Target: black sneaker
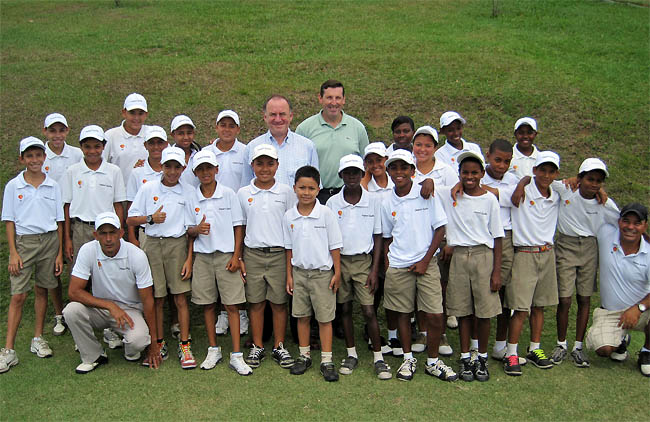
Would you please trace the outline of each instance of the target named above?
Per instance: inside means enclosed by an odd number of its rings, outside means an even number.
[[[265,357],[265,349],[257,346],[253,344],[249,351],[248,356],[243,360],[252,368],[257,368],[260,366],[261,362]]]
[[[312,358],[300,355],[296,360],[292,367],[291,366],[290,373],[293,375],[300,375],[304,374],[306,370],[310,368],[312,364]]]
[[[474,366],[474,378],[479,381],[483,382],[489,380],[488,363],[486,358],[479,356]]]
[[[650,377],[650,352],[646,351],[641,351],[640,350],[639,355],[637,362],[641,374],[647,377]]]
[[[504,357],[503,361],[504,367],[504,371],[507,375],[514,376],[518,376],[522,375],[521,367],[519,361],[519,357],[516,355],[512,355]]]
[[[465,381],[470,382],[474,380],[474,367],[470,359],[471,358],[465,358],[460,360],[460,378]]]
[[[390,339],[389,342],[389,346],[391,347],[392,351],[392,356],[397,357],[403,357],[404,352],[400,341],[399,340],[399,339],[394,338],[396,339]]]
[[[547,357],[542,349],[536,349],[532,351],[529,351],[526,357],[528,361],[532,362],[536,367],[543,369],[549,369],[554,366],[553,362]]]
[[[358,364],[358,358],[350,356],[348,356],[343,360],[339,369],[339,372],[344,375],[349,375],[357,368]]]
[[[291,368],[295,362],[290,353],[287,349],[285,349],[281,341],[276,349],[274,347],[272,356],[274,361],[278,363],[282,368],[287,369]]]
[[[335,366],[333,362],[329,362],[325,363],[321,363],[320,367],[320,371],[325,381],[330,382],[334,382],[339,380],[339,376],[336,370]]]

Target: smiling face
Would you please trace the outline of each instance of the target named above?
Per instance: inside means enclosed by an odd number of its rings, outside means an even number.
[[[396,149],[406,149],[410,146],[414,131],[409,123],[402,123],[395,127],[393,131],[393,141]]]
[[[390,163],[387,170],[389,175],[395,186],[396,190],[403,192],[409,190],[413,181],[411,180],[415,173],[415,168],[411,165],[406,162],[401,160],[397,160]]]
[[[425,134],[419,134],[413,141],[413,153],[415,157],[417,162],[428,162],[432,160],[436,149],[436,144],[432,136]]]
[[[264,185],[268,184],[273,183],[275,174],[278,168],[279,164],[278,160],[271,157],[265,156],[261,156],[253,160],[252,167],[257,181]]]
[[[163,174],[162,181],[163,185],[168,186],[175,186],[178,182],[185,167],[179,163],[173,160],[165,162],[162,166],[162,170]]]
[[[364,166],[367,172],[371,173],[375,178],[380,177],[387,172],[384,164],[388,157],[381,157],[380,155],[373,153],[369,153],[364,159]]]
[[[139,133],[143,125],[147,118],[148,113],[140,109],[136,109],[128,111],[125,109],[122,110],[122,115],[124,119],[124,127],[130,134],[134,135]]]
[[[267,102],[264,114],[264,120],[272,135],[277,138],[283,138],[287,135],[293,116],[287,101],[281,98],[273,98]]]
[[[208,163],[201,163],[194,171],[195,176],[199,179],[201,185],[210,185],[215,182],[215,177],[218,172],[218,167],[212,165]]]
[[[360,183],[363,176],[363,172],[359,169],[355,167],[349,167],[342,170],[339,174],[344,183],[346,188],[351,189],[356,189],[360,187]]]
[[[195,134],[194,128],[190,125],[182,125],[172,132],[172,135],[176,146],[186,151],[189,149],[194,140]]]
[[[120,249],[120,240],[124,233],[122,229],[118,229],[110,224],[102,224],[93,234],[94,238],[99,242],[103,253],[109,257],[114,257]]]
[[[93,138],[87,138],[80,142],[80,147],[83,153],[85,162],[89,166],[97,165],[101,163],[102,159],[102,153],[104,149],[104,144],[103,142]]]
[[[638,243],[640,240],[643,233],[647,231],[648,227],[647,219],[642,221],[634,212],[630,212],[619,218],[618,223],[620,234],[620,242]]]
[[[553,181],[555,180],[559,173],[558,168],[554,164],[550,163],[543,163],[538,166],[533,168],[533,173],[535,177],[535,182],[537,186],[541,193],[542,193],[548,189]]]
[[[42,166],[45,160],[45,152],[42,148],[33,146],[28,148],[21,154],[20,159],[20,163],[26,167],[27,172],[34,174],[40,174],[41,172]]]
[[[473,159],[466,159],[461,162],[459,173],[464,192],[471,194],[479,190],[480,188],[480,182],[485,173],[481,165]]]
[[[605,178],[605,173],[600,170],[595,170],[584,173],[585,174],[578,177],[579,189],[580,195],[584,198],[589,199],[593,199],[597,193],[601,188],[604,182]]]
[[[295,182],[294,187],[294,191],[297,196],[299,204],[306,206],[314,204],[317,196],[319,192],[319,185],[316,180],[310,177],[299,177]]]
[[[338,119],[341,115],[345,100],[342,87],[333,87],[325,89],[322,96],[319,93],[319,102],[323,108],[323,114],[325,119],[329,121]]]
[[[69,132],[69,128],[58,122],[51,125],[47,128],[43,128],[43,133],[48,142],[51,144],[50,146],[57,150],[63,147],[63,145]]]
[[[515,132],[515,136],[517,143],[518,148],[521,150],[529,150],[532,148],[537,132],[532,129],[532,127],[526,124],[522,124]]]
[[[445,135],[448,142],[457,149],[461,149],[462,143],[463,123],[459,120],[455,120],[448,125],[441,128],[440,132]]]
[[[228,143],[234,142],[240,132],[240,128],[231,117],[223,117],[216,125],[216,130],[219,140]]]
[[[503,178],[504,174],[508,171],[512,158],[512,152],[507,152],[496,149],[492,152],[488,152],[487,156],[487,160],[489,164],[488,171],[492,177],[499,180]]]
[[[160,162],[163,150],[168,146],[168,142],[160,138],[152,138],[144,143],[145,148],[148,152],[150,161],[151,160],[154,162]]]

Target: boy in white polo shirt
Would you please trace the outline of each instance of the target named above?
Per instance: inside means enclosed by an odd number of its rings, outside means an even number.
[[[303,166],[296,171],[294,190],[298,199],[297,205],[286,212],[283,219],[283,228],[286,257],[287,276],[286,285],[287,293],[293,296],[292,315],[298,319],[297,323],[300,355],[290,370],[291,374],[300,375],[311,367],[310,344],[310,325],[312,309],[319,326],[319,334],[322,348],[320,371],[326,382],[338,381],[339,377],[332,359],[332,322],[335,318],[336,302],[336,293],[341,281],[340,250],[342,243],[342,236],[334,214],[328,207],[321,205],[316,198],[319,192],[320,176],[317,169],[311,166]]]
[[[185,115],[177,115],[172,119],[170,127],[170,132],[173,138],[174,142],[173,146],[182,149],[184,153],[185,169],[182,174],[180,182],[195,187],[199,185],[198,179],[194,174],[192,170],[192,164],[193,156],[202,149],[195,139],[196,127],[191,119]]]
[[[418,187],[412,180],[415,170],[415,166],[411,153],[405,150],[397,150],[392,153],[386,162],[389,174],[395,186],[391,196],[383,201],[381,209],[382,223],[387,268],[384,296],[384,306],[398,314],[399,333],[404,351],[404,360],[397,373],[397,379],[408,381],[412,379],[416,369],[417,360],[413,356],[411,349],[411,335],[409,316],[414,310],[416,301],[419,310],[423,311],[427,335],[428,358],[424,370],[428,374],[450,382],[457,379],[457,375],[437,357],[443,321],[442,296],[438,266],[430,264],[444,236],[447,219],[437,196],[425,200],[420,196]]]
[[[128,214],[127,224],[136,226],[146,224],[145,233],[147,239],[143,248],[147,256],[153,275],[157,326],[156,333],[152,333],[157,340],[163,359],[167,358],[167,346],[164,340],[163,321],[163,304],[169,288],[176,306],[180,328],[180,343],[177,351],[182,369],[192,369],[196,367],[196,362],[192,354],[189,338],[189,308],[184,294],[191,290],[190,282],[192,262],[192,249],[188,245],[186,233],[188,222],[185,202],[193,193],[192,187],[179,182],[185,163],[183,150],[176,147],[169,147],[163,150],[161,162],[163,174],[162,179],[146,182],[136,195]],[[150,133],[163,129],[154,126],[150,128]]]
[[[365,191],[359,183],[364,173],[363,158],[352,154],[340,158],[339,175],[344,183],[343,189],[328,200],[326,205],[336,213],[343,238],[343,246],[341,250],[341,284],[337,293],[337,302],[342,305],[341,317],[347,350],[347,356],[342,362],[339,372],[344,375],[351,374],[358,365],[358,357],[354,341],[354,331],[352,313],[352,301],[356,297],[361,306],[372,348],[375,372],[378,378],[384,380],[392,377],[389,366],[383,360],[378,323],[374,308],[374,292],[377,287],[382,248],[381,243],[381,216],[380,212],[381,196]]]
[[[517,120],[514,127],[514,132],[516,143],[513,149],[513,157],[511,161],[509,172],[514,175],[519,179],[525,176],[533,176],[532,170],[535,165],[539,152],[537,148],[533,143],[537,135],[537,124],[536,120],[530,117],[524,117]]]
[[[440,131],[446,138],[445,144],[437,149],[435,153],[435,158],[455,170],[459,167],[457,159],[460,154],[467,151],[472,151],[481,154],[481,149],[477,144],[469,142],[462,138],[463,128],[466,122],[464,118],[458,113],[454,111],[447,111],[440,116]]]
[[[188,233],[194,240],[193,249],[195,253],[192,286],[192,303],[203,306],[205,323],[209,344],[207,357],[201,365],[202,369],[212,369],[222,358],[221,348],[217,347],[216,336],[214,328],[216,317],[215,313],[217,299],[219,295],[229,315],[229,323],[233,348],[230,359],[229,367],[241,375],[251,375],[253,370],[245,363],[240,347],[240,338],[238,305],[245,302],[244,280],[240,271],[240,255],[242,248],[244,218],[236,195],[231,189],[214,180],[218,170],[216,158],[210,150],[202,150],[195,155],[193,163],[195,173],[201,183],[187,202],[187,209],[192,226],[188,228]]]
[[[45,159],[45,145],[38,138],[28,137],[20,141],[20,163],[27,168],[5,186],[2,210],[2,219],[5,223],[9,253],[8,269],[11,287],[11,298],[9,306],[5,347],[0,351],[0,373],[6,372],[19,362],[14,347],[15,338],[22,316],[23,307],[29,291],[32,272],[35,272],[35,319],[34,336],[29,349],[40,358],[52,357],[52,351],[47,342],[42,338],[44,321],[47,309],[47,290],[57,287],[57,276],[61,274],[63,265],[62,240],[62,230],[63,212],[60,188],[57,183],[42,172],[42,166]]]

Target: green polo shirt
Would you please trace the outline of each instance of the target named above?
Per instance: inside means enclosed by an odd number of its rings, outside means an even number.
[[[362,156],[365,148],[369,142],[365,127],[359,120],[343,112],[342,119],[338,126],[334,128],[322,118],[322,110],[318,114],[311,116],[298,125],[295,132],[314,141],[318,155],[322,186],[326,188],[335,188],[343,186],[343,182],[338,175],[339,160],[347,154],[354,154]]]

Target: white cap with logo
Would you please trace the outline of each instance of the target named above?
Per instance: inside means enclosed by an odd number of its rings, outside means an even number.
[[[44,121],[44,128],[48,128],[52,125],[56,123],[60,123],[67,127],[69,127],[66,119],[62,114],[58,113],[53,113],[48,115],[47,115]]]
[[[421,134],[425,134],[431,136],[434,140],[437,145],[438,141],[438,134],[436,130],[432,127],[428,125],[420,127],[419,127],[414,134],[412,139],[414,140],[417,136]]]
[[[79,140],[80,142],[85,139],[90,138],[98,140],[105,143],[106,142],[104,136],[104,130],[100,126],[96,125],[88,125],[83,128],[80,133]]]
[[[349,168],[356,168],[365,173],[364,163],[363,165],[363,159],[359,156],[355,154],[350,154],[343,156],[340,160],[339,168],[338,173],[340,174],[344,169]]]
[[[123,109],[129,111],[137,109],[143,110],[144,112],[148,112],[146,99],[140,94],[136,93],[132,93],[127,96],[124,102]]]
[[[458,113],[454,111],[448,111],[444,113],[443,113],[440,118],[440,128],[442,128],[452,123],[453,121],[458,120],[463,124],[467,123],[466,122],[464,118]]]
[[[215,154],[207,149],[203,149],[195,154],[193,158],[193,163],[192,168],[193,172],[200,164],[207,163],[213,166],[217,167],[218,163]]]
[[[95,230],[98,230],[101,226],[105,224],[109,224],[113,226],[118,229],[120,229],[120,221],[117,215],[113,212],[105,212],[98,214],[95,220]]]
[[[170,131],[172,132],[184,125],[188,125],[192,127],[192,128],[196,128],[196,127],[192,121],[188,116],[184,115],[179,115],[175,117],[174,117],[171,123]]]
[[[254,148],[253,155],[251,159],[251,163],[257,158],[263,156],[267,156],[274,159],[278,160],[278,154],[277,149],[273,146],[269,144],[261,144]]]
[[[547,163],[551,163],[555,165],[559,170],[560,166],[560,158],[558,154],[552,151],[540,151],[538,155],[537,159],[535,163],[535,168],[542,164]]]
[[[226,117],[229,117],[233,119],[237,126],[240,126],[240,120],[238,115],[235,111],[231,110],[222,110],[218,115],[216,121],[218,125],[219,121]]]
[[[604,172],[607,178],[609,177],[609,173],[606,166],[604,162],[597,158],[586,158],[582,163],[579,169],[579,174],[595,170],[600,170]]]
[[[514,131],[517,131],[518,128],[523,125],[527,125],[531,127],[536,133],[537,131],[537,125],[536,120],[530,117],[524,117],[517,120],[514,127]]]
[[[167,141],[167,135],[165,131],[162,127],[158,126],[148,126],[147,129],[145,137],[145,142],[146,142],[154,138],[159,138],[165,141]]]
[[[465,151],[458,156],[457,161],[459,165],[459,170],[462,163],[465,159],[469,158],[473,158],[479,161],[481,166],[484,171],[485,167],[485,161],[483,156],[473,151]]]
[[[23,154],[28,148],[33,147],[37,147],[42,149],[45,150],[45,146],[43,142],[39,139],[35,137],[31,136],[21,140],[19,150],[20,148],[20,154]]]
[[[167,162],[171,161],[175,161],[184,167],[186,166],[185,159],[185,152],[180,148],[171,146],[166,148],[162,150],[161,164],[165,164]]]
[[[382,142],[374,142],[367,145],[364,150],[364,154],[363,158],[365,159],[369,154],[373,154],[373,153],[378,155],[381,157],[386,157],[386,147],[384,143]]]
[[[392,163],[400,160],[405,162],[410,165],[415,166],[415,163],[411,152],[403,149],[399,149],[392,152],[389,156],[385,164],[386,168]]]

